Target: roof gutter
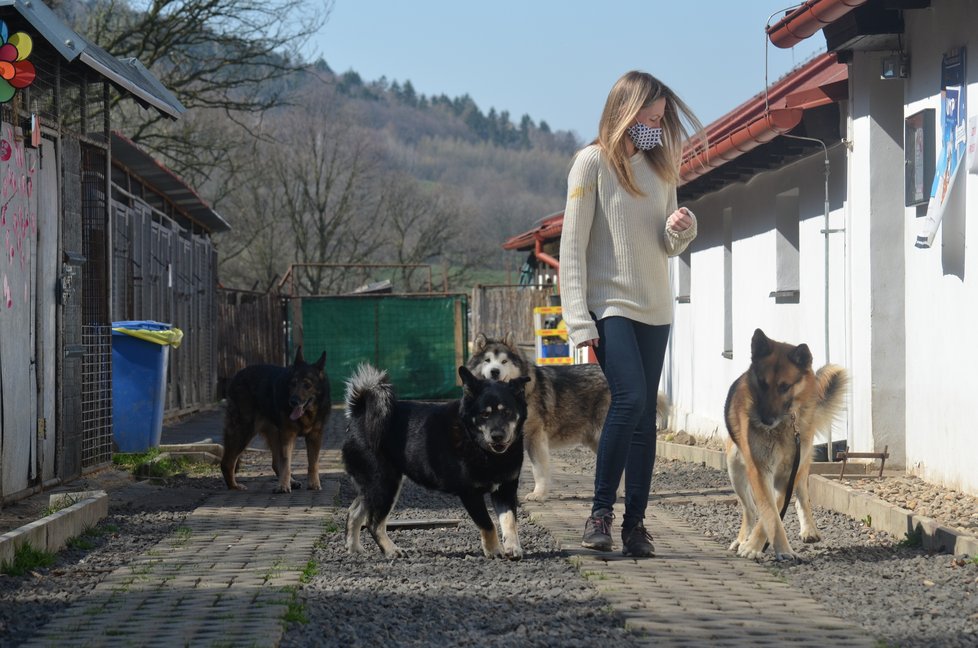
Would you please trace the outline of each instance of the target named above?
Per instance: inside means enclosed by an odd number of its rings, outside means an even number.
[[[806,0],[801,6],[784,16],[780,21],[766,28],[766,32],[772,44],[780,48],[791,48],[861,5],[865,4],[869,0]]]
[[[699,152],[684,161],[680,170],[681,184],[688,182],[765,143],[791,130],[800,123],[805,110],[798,108],[787,108],[770,110],[740,129],[716,141],[711,141],[708,150]]]

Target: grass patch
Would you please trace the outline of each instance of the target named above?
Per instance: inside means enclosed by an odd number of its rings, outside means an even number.
[[[334,518],[324,520],[322,525],[325,533],[336,533],[342,528],[335,518]]]
[[[192,531],[189,527],[183,526],[178,526],[174,533],[176,537],[175,544],[177,546],[182,546],[188,543],[192,535]]]
[[[95,540],[104,536],[118,531],[118,526],[110,524],[104,527],[93,526],[86,529],[79,535],[71,538],[67,540],[66,544],[69,548],[83,550],[87,551],[95,548],[96,545]]]
[[[304,606],[298,599],[298,590],[294,587],[287,587],[282,590],[291,596],[287,604],[287,609],[283,616],[283,621],[287,624],[295,623],[304,624],[308,623],[308,618],[305,612]]]
[[[300,575],[300,583],[305,584],[309,583],[318,573],[318,566],[315,561],[311,560],[307,562],[305,567]]]
[[[117,453],[112,456],[113,464],[132,473],[134,476],[145,479],[167,479],[179,474],[200,475],[214,474],[218,468],[210,463],[194,461],[184,456],[164,454],[159,448],[152,448],[142,453]]]
[[[37,550],[33,548],[30,544],[24,544],[16,550],[12,563],[4,562],[0,567],[0,573],[12,576],[21,576],[35,569],[49,566],[54,563],[55,557],[53,553]]]
[[[908,548],[920,548],[923,544],[923,529],[919,524],[913,531],[905,533],[905,538],[897,543],[899,547]]]
[[[83,499],[81,497],[69,494],[67,494],[60,499],[58,504],[50,505],[43,510],[42,517],[46,517],[52,515],[77,503]]]
[[[872,519],[871,515],[867,514],[861,521],[867,527],[872,527]]]
[[[85,533],[71,538],[67,540],[66,545],[68,548],[78,550],[88,551],[96,547],[95,543],[91,536],[87,536]]]

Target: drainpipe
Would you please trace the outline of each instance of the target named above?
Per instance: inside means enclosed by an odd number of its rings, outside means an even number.
[[[535,239],[535,243],[534,256],[541,261],[552,267],[559,272],[559,261],[543,251],[543,241],[538,235]]]

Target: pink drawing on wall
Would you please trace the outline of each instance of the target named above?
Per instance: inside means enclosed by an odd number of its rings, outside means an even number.
[[[3,280],[4,298],[6,306],[9,310],[13,306],[13,302],[8,281],[6,273],[4,275]]]

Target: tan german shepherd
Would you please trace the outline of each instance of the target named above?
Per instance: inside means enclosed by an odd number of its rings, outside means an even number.
[[[794,484],[796,509],[800,522],[800,535],[803,542],[812,543],[821,539],[811,512],[807,486],[814,438],[817,431],[826,429],[843,407],[848,384],[848,373],[840,366],[828,364],[813,373],[811,352],[806,344],[796,345],[770,340],[761,329],[755,329],[751,344],[751,366],[730,387],[724,409],[725,422],[729,433],[726,448],[728,470],[742,509],[742,522],[738,536],[730,546],[739,556],[756,559],[762,555],[768,542],[773,545],[776,559],[799,559],[789,543],[779,511],[784,507],[797,446],[799,457]]]

